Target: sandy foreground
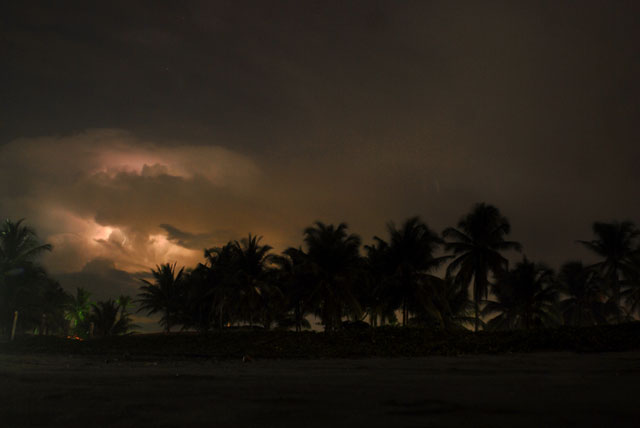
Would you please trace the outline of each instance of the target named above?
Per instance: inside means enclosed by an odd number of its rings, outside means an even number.
[[[358,427],[446,427],[463,426],[491,427],[598,426],[603,427],[640,426],[640,352],[596,354],[548,353],[415,358],[344,360],[262,360],[250,362],[197,360],[179,361],[116,361],[85,357],[0,355],[0,427],[73,427],[77,426],[146,427],[319,427],[341,426]]]

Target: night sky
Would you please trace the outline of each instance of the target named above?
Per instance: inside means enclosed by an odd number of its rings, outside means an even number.
[[[592,221],[630,220],[640,223],[640,125],[640,3],[636,1],[554,2],[379,2],[375,1],[137,2],[14,2],[2,6],[0,21],[0,217],[23,218],[56,248],[43,262],[68,290],[83,285],[100,297],[137,293],[136,273],[169,261],[193,266],[202,259],[202,249],[255,233],[278,250],[302,243],[302,230],[314,221],[345,222],[369,244],[373,235],[385,236],[385,223],[419,215],[435,231],[454,224],[478,201],[496,205],[512,222],[512,238],[521,242],[528,257],[555,267],[566,260],[589,257],[575,240],[592,238]]]

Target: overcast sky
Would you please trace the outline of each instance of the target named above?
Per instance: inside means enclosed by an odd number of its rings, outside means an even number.
[[[165,261],[193,265],[202,259],[202,249],[255,233],[278,250],[301,243],[303,229],[314,221],[345,222],[369,244],[373,235],[385,236],[385,223],[418,215],[437,231],[454,224],[478,201],[496,205],[512,222],[512,238],[521,242],[529,258],[556,267],[563,261],[587,256],[574,241],[591,238],[591,222],[628,219],[640,223],[640,125],[640,25],[640,3],[635,1],[565,2],[543,2],[397,2],[294,1],[218,2],[15,2],[4,6],[0,18],[0,217],[23,218],[56,248],[44,261],[67,289],[83,284],[105,297],[136,288],[135,275]]]

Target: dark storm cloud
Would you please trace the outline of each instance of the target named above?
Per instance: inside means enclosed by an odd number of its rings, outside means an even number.
[[[147,276],[140,273],[133,274],[117,269],[113,260],[98,258],[87,263],[80,271],[71,273],[57,275],[58,279],[69,292],[74,293],[76,288],[84,288],[92,294],[92,300],[104,300],[122,295],[136,295],[141,284],[140,278]]]
[[[222,240],[257,232],[278,249],[300,243],[302,229],[315,220],[348,222],[367,242],[373,234],[383,234],[384,222],[419,214],[437,231],[456,222],[476,201],[495,203],[512,221],[514,239],[521,240],[529,257],[557,264],[567,258],[585,256],[574,240],[589,238],[591,221],[629,218],[640,223],[640,200],[635,197],[639,180],[640,55],[638,51],[638,2],[273,2],[218,2],[66,4],[43,2],[14,3],[3,14],[0,126],[0,210],[7,215],[31,218],[45,237],[54,237],[56,247],[51,263],[69,270],[83,267],[88,255],[114,258],[118,266],[135,258],[133,270],[162,260],[187,260],[181,250],[193,249],[192,259],[200,258],[205,235]],[[110,131],[83,131],[103,127]]]
[[[224,238],[220,239],[225,233],[201,233],[197,234],[187,232],[179,229],[169,224],[162,224],[158,226],[167,232],[167,239],[172,242],[182,247],[195,250],[202,250],[206,248],[210,248],[214,243],[224,242]],[[227,237],[230,232],[226,232]]]

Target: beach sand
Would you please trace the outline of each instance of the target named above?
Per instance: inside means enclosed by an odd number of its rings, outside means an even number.
[[[197,360],[174,361],[149,358],[136,361],[122,361],[70,356],[0,355],[0,425],[5,428],[22,427],[313,427],[455,427],[464,425],[478,427],[605,427],[638,426],[640,419],[640,352],[595,354],[551,353],[488,355],[402,359],[258,360],[254,362]]]

